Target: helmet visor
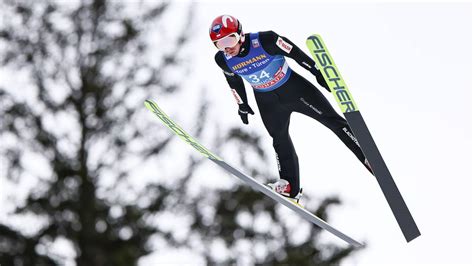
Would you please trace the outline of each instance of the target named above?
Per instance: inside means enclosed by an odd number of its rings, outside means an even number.
[[[226,47],[227,48],[233,47],[239,42],[240,38],[240,35],[237,33],[233,33],[231,34],[226,36],[216,41],[214,41],[214,45],[220,50],[224,51]]]

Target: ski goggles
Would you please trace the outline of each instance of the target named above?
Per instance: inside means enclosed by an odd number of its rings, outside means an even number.
[[[238,43],[240,39],[240,35],[237,33],[232,33],[218,40],[213,42],[214,44],[219,50],[223,51],[226,49],[224,48],[229,48],[233,47]]]

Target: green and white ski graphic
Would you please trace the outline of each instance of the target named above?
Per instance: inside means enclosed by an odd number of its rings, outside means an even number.
[[[408,242],[420,236],[420,232],[391,175],[377,147],[349,90],[322,39],[319,35],[315,34],[307,38],[306,44],[317,65],[344,115],[349,125],[357,139],[364,154],[370,165],[390,207],[407,241]]]
[[[189,144],[206,157],[212,160],[216,160],[223,161],[219,157],[215,155],[203,146],[192,137],[188,134],[178,125],[172,120],[160,109],[156,103],[151,100],[145,100],[145,106],[151,111],[170,129],[184,141]]]
[[[226,163],[225,161],[211,152],[192,137],[162,111],[154,101],[150,100],[145,100],[145,106],[159,118],[166,126],[187,143],[189,144],[206,157],[229,173],[230,173],[246,183],[254,189],[262,193],[287,207],[301,216],[306,220],[315,224],[343,240],[349,244],[358,247],[364,246],[363,245],[330,225],[310,212],[270,189],[253,178],[245,174]]]

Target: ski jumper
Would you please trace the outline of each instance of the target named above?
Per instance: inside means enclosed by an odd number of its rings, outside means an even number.
[[[246,34],[239,55],[232,57],[220,51],[215,54],[215,61],[224,72],[227,81],[239,103],[247,103],[247,98],[243,81],[244,78],[253,88],[257,104],[264,124],[268,132],[273,139],[273,143],[279,167],[280,178],[287,180],[291,187],[290,197],[297,195],[300,189],[298,157],[294,148],[289,132],[290,116],[292,112],[302,113],[318,121],[335,133],[339,138],[355,155],[369,171],[371,171],[360,148],[358,143],[345,119],[338,114],[324,96],[314,85],[291,69],[286,62],[285,57],[290,57],[317,77],[322,77],[315,65],[314,61],[288,39],[271,31]]]

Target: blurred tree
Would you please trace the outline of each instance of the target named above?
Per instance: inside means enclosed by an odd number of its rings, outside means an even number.
[[[248,263],[315,265],[336,264],[352,253],[352,249],[318,243],[319,228],[312,227],[280,209],[270,200],[240,184],[231,189],[193,192],[192,179],[203,160],[193,154],[188,160],[179,162],[179,170],[170,174],[155,165],[163,161],[170,163],[168,152],[174,137],[159,123],[150,123],[143,118],[149,115],[141,103],[153,95],[163,96],[179,93],[183,80],[174,77],[176,72],[188,73],[183,51],[188,43],[194,6],[188,5],[179,20],[183,25],[172,23],[174,35],[151,37],[149,33],[163,30],[166,16],[174,12],[168,2],[143,2],[127,4],[115,1],[95,0],[70,2],[24,1],[8,0],[1,3],[0,46],[0,60],[4,71],[10,71],[11,88],[0,88],[0,155],[7,160],[3,172],[11,182],[18,184],[18,191],[28,183],[27,198],[14,197],[15,210],[10,219],[0,220],[0,265],[29,265],[62,264],[69,258],[54,248],[56,243],[70,243],[77,265],[134,265],[143,257],[163,246],[185,247],[201,255],[207,263]],[[227,147],[240,152],[240,166],[247,172],[265,181],[270,174],[261,170],[267,159],[259,138],[236,129],[215,136],[215,145],[219,151]],[[204,98],[195,112],[195,125],[192,134],[198,138],[203,133],[208,104]],[[326,208],[339,201],[335,198],[311,205],[322,218],[327,218]],[[294,231],[300,228],[283,216],[289,216],[306,229],[304,240],[294,238]],[[172,217],[186,220],[176,230],[164,225]],[[16,220],[36,229],[27,232]],[[215,250],[227,250],[228,254],[217,254]]]
[[[50,261],[55,255],[49,247],[61,236],[71,241],[77,255],[76,260],[79,265],[133,265],[141,257],[151,252],[146,243],[150,235],[162,233],[156,227],[144,222],[142,217],[148,212],[145,206],[139,207],[137,203],[160,202],[171,191],[160,185],[149,186],[146,194],[135,193],[129,186],[131,165],[153,159],[169,145],[170,136],[143,134],[159,127],[143,123],[143,100],[153,94],[165,95],[177,91],[180,86],[179,82],[166,77],[172,69],[183,66],[183,59],[179,55],[187,42],[189,25],[193,14],[190,5],[183,17],[183,25],[175,25],[179,35],[170,37],[165,44],[160,38],[151,38],[146,33],[159,24],[159,19],[167,15],[169,2],[123,4],[101,0],[73,2],[25,1],[7,1],[2,4],[2,21],[0,37],[2,43],[1,64],[18,70],[18,80],[25,76],[32,82],[28,87],[18,88],[17,84],[10,84],[14,89],[0,89],[2,153],[7,159],[7,175],[12,181],[26,179],[35,184],[25,201],[15,210],[16,214],[35,214],[36,219],[47,220],[34,236],[25,236],[6,225],[0,228],[1,265],[35,265]],[[44,172],[31,173],[31,158],[38,158]],[[157,40],[162,52],[151,46],[149,39]],[[189,172],[197,162],[190,161]]]

